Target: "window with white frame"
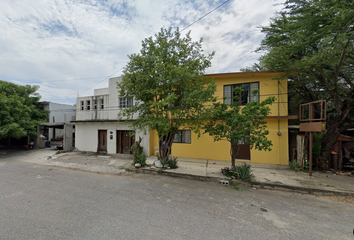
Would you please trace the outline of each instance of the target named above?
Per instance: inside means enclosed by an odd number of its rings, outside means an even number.
[[[133,106],[133,98],[129,99],[125,98],[120,97],[122,98],[119,98],[119,108],[128,108],[132,106]]]
[[[186,143],[190,144],[191,142],[191,130],[179,130],[178,133],[175,134],[173,142],[176,143]]]
[[[90,100],[87,100],[86,103],[86,110],[90,110]]]
[[[97,100],[94,100],[94,109],[97,110]]]
[[[245,105],[249,102],[256,101],[254,102],[259,102],[259,92],[256,94],[251,93],[255,90],[259,90],[259,82],[256,82],[252,83],[248,83],[229,85],[224,85],[224,103],[227,104],[234,102],[235,94],[234,90],[237,86],[243,89],[243,91],[241,92],[239,97],[240,105]]]
[[[83,112],[84,108],[84,101],[81,101],[80,105],[81,103],[81,109]]]
[[[104,99],[101,99],[100,101],[101,109],[104,109]]]

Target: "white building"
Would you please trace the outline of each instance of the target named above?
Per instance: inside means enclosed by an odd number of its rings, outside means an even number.
[[[104,152],[110,154],[114,154],[118,153],[125,154],[130,154],[132,144],[141,137],[145,155],[149,156],[149,132],[136,131],[133,135],[131,132],[130,123],[123,121],[118,121],[118,113],[124,108],[131,106],[134,102],[118,96],[117,82],[121,81],[122,77],[109,78],[109,87],[101,89],[94,89],[94,96],[82,97],[77,98],[76,119],[74,122],[76,126],[75,142],[78,150],[83,151]]]
[[[49,111],[49,113],[47,119],[47,123],[62,123],[60,124],[69,123],[75,120],[76,114],[76,106],[74,105],[63,104],[46,101],[42,101],[44,102],[39,102],[40,105],[42,105],[43,109]],[[55,137],[61,137],[65,134],[64,133],[63,129],[53,128],[45,128],[44,130],[44,134],[47,138],[49,140]]]

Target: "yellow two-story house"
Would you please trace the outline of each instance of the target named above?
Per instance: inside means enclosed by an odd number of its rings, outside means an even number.
[[[246,144],[241,146],[237,161],[268,164],[288,165],[289,158],[288,155],[288,120],[297,116],[288,116],[288,86],[287,79],[280,79],[280,72],[236,72],[234,73],[208,74],[205,77],[214,78],[217,85],[216,95],[219,101],[224,101],[224,103],[230,103],[233,99],[233,88],[239,86],[244,89],[241,97],[240,104],[243,105],[250,101],[261,101],[270,96],[275,96],[276,100],[271,107],[271,113],[266,119],[269,132],[268,139],[272,141],[272,151],[261,151],[252,149]],[[184,128],[178,132],[175,136],[171,151],[171,156],[187,158],[192,158],[216,160],[231,161],[230,148],[230,142],[222,140],[215,142],[213,138],[207,134],[202,134],[199,138],[193,131]],[[150,155],[155,155],[155,146],[158,146],[158,138],[155,130],[150,132]],[[255,95],[251,92],[257,88],[260,94]]]

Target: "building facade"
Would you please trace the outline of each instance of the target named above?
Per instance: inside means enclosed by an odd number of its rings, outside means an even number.
[[[149,144],[149,132],[139,131],[132,132],[131,128],[131,124],[123,120],[118,121],[118,114],[121,110],[130,106],[134,103],[133,99],[127,99],[118,96],[117,83],[122,79],[121,77],[109,78],[109,84],[108,88],[98,89],[94,89],[94,96],[81,97],[77,98],[76,111],[76,120],[74,122],[76,126],[76,148],[81,151],[86,151],[101,152],[111,154],[131,154],[131,147],[135,140],[141,138],[143,139],[141,144],[144,149],[144,154],[148,156],[150,147]]]
[[[275,96],[276,100],[271,106],[271,113],[266,119],[269,132],[268,139],[272,141],[272,151],[262,151],[251,149],[249,145],[245,144],[241,146],[237,161],[246,162],[284,165],[288,165],[288,119],[297,117],[295,116],[288,116],[288,88],[287,79],[279,79],[279,73],[269,72],[240,72],[237,73],[208,74],[207,77],[214,78],[217,85],[217,89],[216,94],[219,101],[224,101],[224,103],[230,103],[233,98],[233,88],[239,86],[245,90],[242,94],[240,104],[243,105],[250,101],[261,101],[270,96]],[[230,148],[230,143],[227,141],[220,141],[214,142],[213,138],[207,134],[203,134],[199,137],[192,131],[185,128],[179,131],[175,136],[171,151],[171,155],[177,157],[194,158],[216,160],[231,161]],[[150,132],[150,155],[155,154],[154,146],[158,146],[158,139],[156,131]],[[259,94],[253,95],[252,90],[259,89]]]
[[[59,123],[63,124],[68,123],[75,120],[76,116],[76,106],[72,105],[57,103],[46,101],[44,101],[39,103],[43,108],[43,109],[48,111],[49,112],[47,118],[47,123],[53,124],[54,123]],[[44,134],[47,139],[49,140],[56,137],[63,137],[64,133],[63,129],[55,128],[44,128],[40,133],[40,134]]]

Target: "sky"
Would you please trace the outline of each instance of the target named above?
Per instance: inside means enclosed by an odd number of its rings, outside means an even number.
[[[205,73],[216,73],[237,72],[242,68],[253,65],[261,55],[255,51],[259,46],[264,35],[259,27],[269,25],[270,19],[275,16],[276,12],[282,9],[284,0],[122,0],[37,0],[33,1],[23,0],[0,0],[0,80],[6,81],[21,85],[40,85],[38,92],[42,96],[41,100],[74,105],[78,96],[92,96],[94,89],[108,87],[108,78],[120,76],[128,61],[128,55],[140,52],[142,40],[158,33],[161,28],[183,29],[190,26],[181,32],[183,36],[189,31],[194,42],[203,37],[203,47],[205,54],[215,52],[211,67],[207,69]],[[198,21],[202,17],[217,7],[217,9]]]

